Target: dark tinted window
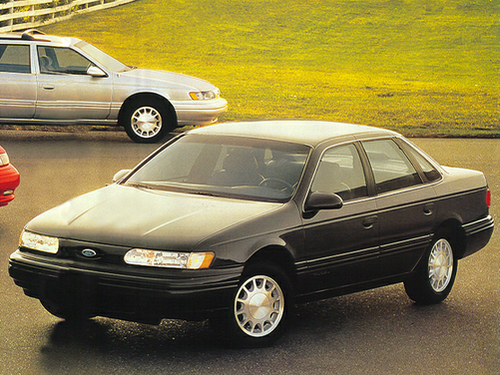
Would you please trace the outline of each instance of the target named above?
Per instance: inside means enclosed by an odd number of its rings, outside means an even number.
[[[30,64],[30,60],[29,45],[15,45],[0,45],[0,72],[19,73],[31,73]]]
[[[362,143],[368,157],[373,173],[378,193],[382,193],[421,184],[422,182],[416,170],[407,157],[397,144],[391,139],[385,139],[383,140],[368,141]]]
[[[312,191],[319,191],[333,193],[337,194],[343,198],[343,200],[348,200],[362,197],[367,195],[367,191],[364,173],[362,167],[357,150],[354,145],[347,145],[333,148],[325,152],[322,158],[312,185]]]
[[[405,151],[413,157],[420,167],[426,178],[429,182],[438,181],[441,177],[441,175],[428,160],[427,160],[418,152],[412,148],[406,145]]]
[[[147,185],[151,189],[173,190],[194,193],[250,199],[271,200],[279,201],[289,199],[297,187],[310,150],[307,146],[280,142],[275,142],[237,137],[187,135],[166,147],[134,174],[125,184]]]

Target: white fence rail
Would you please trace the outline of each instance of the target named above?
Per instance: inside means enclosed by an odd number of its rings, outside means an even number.
[[[0,0],[0,32],[7,32],[28,29],[68,19],[76,14],[105,9],[129,3],[136,0]]]

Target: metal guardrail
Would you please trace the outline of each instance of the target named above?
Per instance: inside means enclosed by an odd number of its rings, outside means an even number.
[[[7,32],[28,29],[69,19],[76,14],[100,10],[118,6],[132,2],[137,0],[0,0],[0,32]]]

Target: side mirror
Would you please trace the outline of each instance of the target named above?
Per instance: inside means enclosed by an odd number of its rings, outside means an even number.
[[[99,68],[95,66],[88,67],[87,74],[93,77],[99,78],[100,76],[101,78],[107,76],[107,74]]]
[[[339,195],[331,193],[319,192],[312,192],[309,196],[306,201],[305,208],[306,211],[314,211],[328,209],[340,209],[343,205],[343,200]]]
[[[129,169],[124,169],[126,170],[121,170],[114,175],[113,180],[112,182],[115,183],[124,178],[127,174],[131,172],[131,170]]]

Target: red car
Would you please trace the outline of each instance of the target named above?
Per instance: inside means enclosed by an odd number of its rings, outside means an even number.
[[[20,176],[18,172],[14,166],[10,164],[9,158],[7,154],[4,149],[0,145],[0,206],[4,206],[14,199],[14,190],[19,186],[20,182]]]

